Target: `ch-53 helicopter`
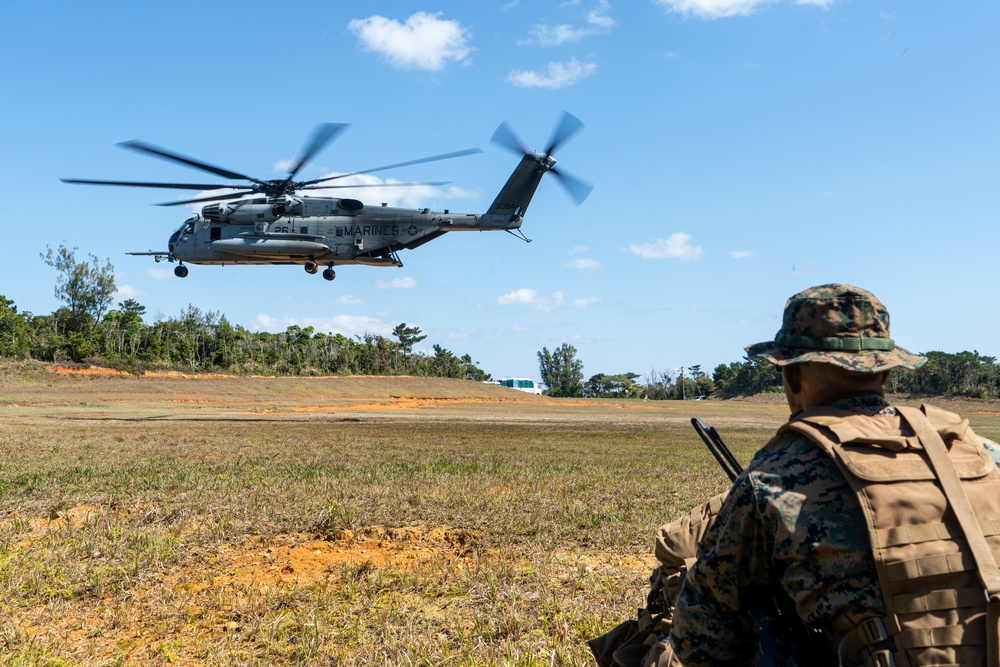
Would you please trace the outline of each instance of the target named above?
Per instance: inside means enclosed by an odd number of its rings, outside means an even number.
[[[166,251],[128,252],[178,263],[173,273],[182,279],[189,274],[185,263],[215,265],[258,264],[301,264],[310,275],[325,267],[321,275],[330,282],[336,278],[335,266],[354,264],[381,267],[403,267],[397,253],[404,249],[414,249],[449,232],[503,230],[530,242],[520,230],[524,214],[543,175],[551,171],[579,204],[591,193],[591,185],[556,168],[552,154],[558,146],[584,126],[575,116],[565,112],[543,152],[528,151],[505,122],[500,125],[490,140],[522,155],[521,160],[485,214],[473,214],[367,205],[358,199],[297,195],[301,191],[360,186],[329,184],[333,180],[395,168],[478,153],[480,149],[471,149],[307,181],[294,180],[299,171],[347,126],[343,124],[319,125],[285,179],[261,180],[196,160],[138,141],[124,142],[124,147],[230,179],[245,180],[247,184],[164,183],[73,179],[60,179],[66,183],[197,190],[236,190],[228,193],[159,204],[165,206],[210,202],[171,234]]]

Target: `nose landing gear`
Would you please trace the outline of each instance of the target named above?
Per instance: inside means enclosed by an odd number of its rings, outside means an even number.
[[[322,274],[323,278],[328,281],[332,281],[336,278],[336,274],[331,265],[331,267],[324,270]]]
[[[311,275],[315,274],[318,270],[318,265],[314,262],[310,261],[305,263],[304,268],[306,272]]]
[[[189,272],[187,267],[183,265],[178,265],[180,266],[175,267],[174,272],[175,276],[179,278],[185,278]]]

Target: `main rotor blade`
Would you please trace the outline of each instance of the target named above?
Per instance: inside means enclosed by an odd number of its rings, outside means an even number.
[[[239,198],[250,194],[254,194],[254,191],[250,190],[245,190],[243,191],[208,197],[198,198],[186,200],[170,202],[155,204],[158,206],[170,207],[171,206],[212,201],[219,201]]]
[[[368,174],[389,169],[448,159],[474,154],[481,153],[482,149],[474,148],[429,157],[412,160],[355,172],[305,182],[300,184],[300,188],[318,183],[359,175]]]
[[[510,128],[506,122],[502,122],[491,138],[491,142],[505,147],[522,155],[528,155],[530,152],[523,144]]]
[[[583,180],[569,174],[564,171],[553,168],[549,172],[555,175],[560,183],[571,197],[576,201],[577,205],[582,204],[587,198],[593,189],[593,185]]]
[[[205,190],[224,189],[222,188],[233,189],[245,188],[245,185],[205,184],[158,183],[152,182],[142,182],[99,180],[61,178],[61,182],[79,184],[102,185],[161,188],[174,189]]]
[[[444,186],[451,182],[409,182],[407,183],[390,183],[368,184],[356,184],[352,185],[348,184],[340,185],[313,185],[298,188],[302,190],[319,190],[330,189],[353,188],[399,187],[420,186]]]
[[[257,183],[262,183],[258,179],[235,172],[174,153],[143,142],[133,140],[118,144],[126,148],[183,164],[204,171],[228,178],[247,180]]]
[[[545,151],[545,155],[552,155],[558,146],[580,130],[584,125],[580,120],[568,112],[564,111],[561,117],[560,122],[556,129]]]
[[[301,169],[306,164],[336,136],[341,132],[348,127],[348,124],[342,124],[326,123],[317,127],[301,156],[295,166],[290,170],[286,181],[290,182]]]

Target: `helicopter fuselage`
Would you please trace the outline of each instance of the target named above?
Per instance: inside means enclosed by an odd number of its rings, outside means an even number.
[[[476,231],[513,230],[521,227],[521,216],[510,213],[469,214],[383,206],[369,207],[354,199],[280,196],[271,198],[259,197],[226,204],[214,204],[203,207],[201,213],[186,220],[171,236],[168,242],[169,259],[196,264],[304,264],[335,265],[358,264],[373,266],[403,266],[396,254],[398,250],[415,248],[450,231]]]

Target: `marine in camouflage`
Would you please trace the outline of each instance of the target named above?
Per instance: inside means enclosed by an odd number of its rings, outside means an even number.
[[[868,528],[857,497],[834,460],[810,439],[792,431],[781,431],[758,452],[734,484],[698,549],[698,558],[688,572],[676,602],[669,636],[662,636],[644,664],[700,666],[755,665],[759,655],[759,634],[746,611],[753,590],[784,591],[791,599],[799,616],[809,627],[832,632],[846,618],[860,619],[885,615]],[[890,336],[889,315],[882,303],[868,291],[845,284],[827,284],[805,290],[787,300],[782,325],[774,340],[746,347],[748,358],[761,357],[779,366],[806,363],[828,363],[859,373],[876,374],[895,367],[918,368],[927,360],[896,345]],[[826,404],[859,415],[879,417],[898,414],[895,408],[876,392],[838,397]],[[1000,468],[1000,445],[984,440],[983,447]],[[836,646],[831,645],[829,654],[836,665]],[[824,664],[823,657],[817,655],[815,665]]]

